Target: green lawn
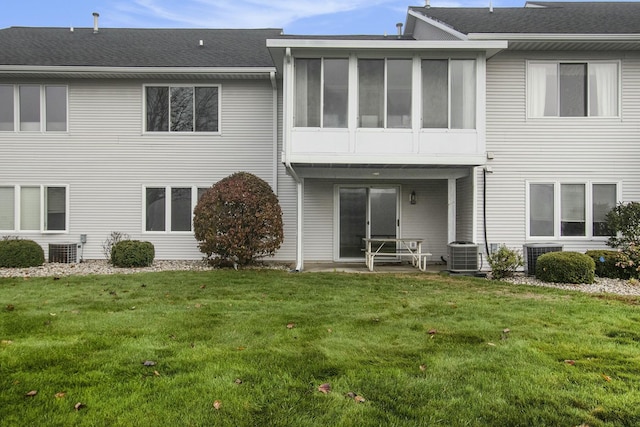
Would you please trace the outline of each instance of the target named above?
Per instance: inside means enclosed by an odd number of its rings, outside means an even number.
[[[427,275],[286,273],[278,271],[216,271],[54,278],[0,279],[0,426],[397,426],[640,426],[640,299],[593,295],[497,283],[478,279]],[[332,391],[323,394],[318,386],[329,383]]]

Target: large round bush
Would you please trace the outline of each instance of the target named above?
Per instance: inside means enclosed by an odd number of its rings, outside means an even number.
[[[249,264],[259,257],[270,256],[280,247],[283,237],[282,212],[277,198],[268,183],[256,176],[245,172],[239,172],[222,179],[203,194],[194,210],[194,231],[200,249],[214,265],[223,265],[227,263]]]
[[[134,267],[146,267],[152,265],[155,255],[155,250],[153,244],[145,241],[131,240],[123,240],[113,245],[111,252],[111,262],[114,266],[127,268]]]
[[[593,283],[594,279],[595,264],[592,258],[584,254],[576,252],[550,252],[539,256],[536,262],[536,269],[535,274],[538,279],[548,282],[565,283]]]
[[[0,267],[5,268],[22,268],[40,266],[44,263],[44,252],[41,246],[32,240],[14,239],[0,240]]]

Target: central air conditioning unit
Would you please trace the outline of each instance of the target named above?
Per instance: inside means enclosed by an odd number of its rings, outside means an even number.
[[[448,244],[448,250],[447,269],[452,272],[459,273],[474,273],[478,271],[478,245],[471,242],[452,242]]]
[[[563,250],[563,245],[559,244],[547,243],[534,243],[532,244],[526,244],[523,246],[524,260],[524,265],[525,273],[530,276],[535,275],[535,273],[537,258],[541,255],[550,252],[558,252]]]
[[[78,244],[74,243],[61,243],[57,244],[49,244],[49,248],[48,261],[51,263],[62,263],[69,264],[78,262]]]

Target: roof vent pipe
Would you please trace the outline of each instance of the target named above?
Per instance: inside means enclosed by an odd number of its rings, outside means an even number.
[[[96,32],[97,34],[99,30],[98,23],[99,13],[95,12],[93,13],[94,21],[94,26],[93,31],[95,35]]]
[[[492,2],[493,1],[489,0],[489,12],[492,13],[493,13],[493,9]]]
[[[430,8],[430,0],[425,0],[425,6],[426,8]]]
[[[398,23],[396,24],[397,30],[397,35],[399,39],[402,35],[402,31],[403,23]]]

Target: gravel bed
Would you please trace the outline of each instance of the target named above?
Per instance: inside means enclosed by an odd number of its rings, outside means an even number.
[[[115,268],[104,260],[89,260],[76,264],[46,263],[42,266],[20,269],[0,268],[0,278],[17,277],[61,277],[73,275],[108,274],[130,274],[142,272],[177,271],[204,271],[214,269],[200,260],[196,261],[174,260],[155,261],[152,266],[141,268]],[[518,285],[523,285],[549,287],[591,293],[608,293],[629,296],[640,296],[640,283],[633,280],[629,281],[616,279],[599,278],[592,284],[564,284],[543,282],[533,277],[517,272],[513,277],[504,279],[504,281]],[[270,266],[270,268],[285,268],[281,266]]]
[[[547,287],[591,293],[606,293],[630,296],[640,296],[640,285],[639,281],[604,278],[596,277],[594,284],[576,284],[554,283],[544,282],[539,280],[532,276],[528,276],[522,273],[516,273],[513,277],[503,279],[503,281],[519,285],[525,285]]]

